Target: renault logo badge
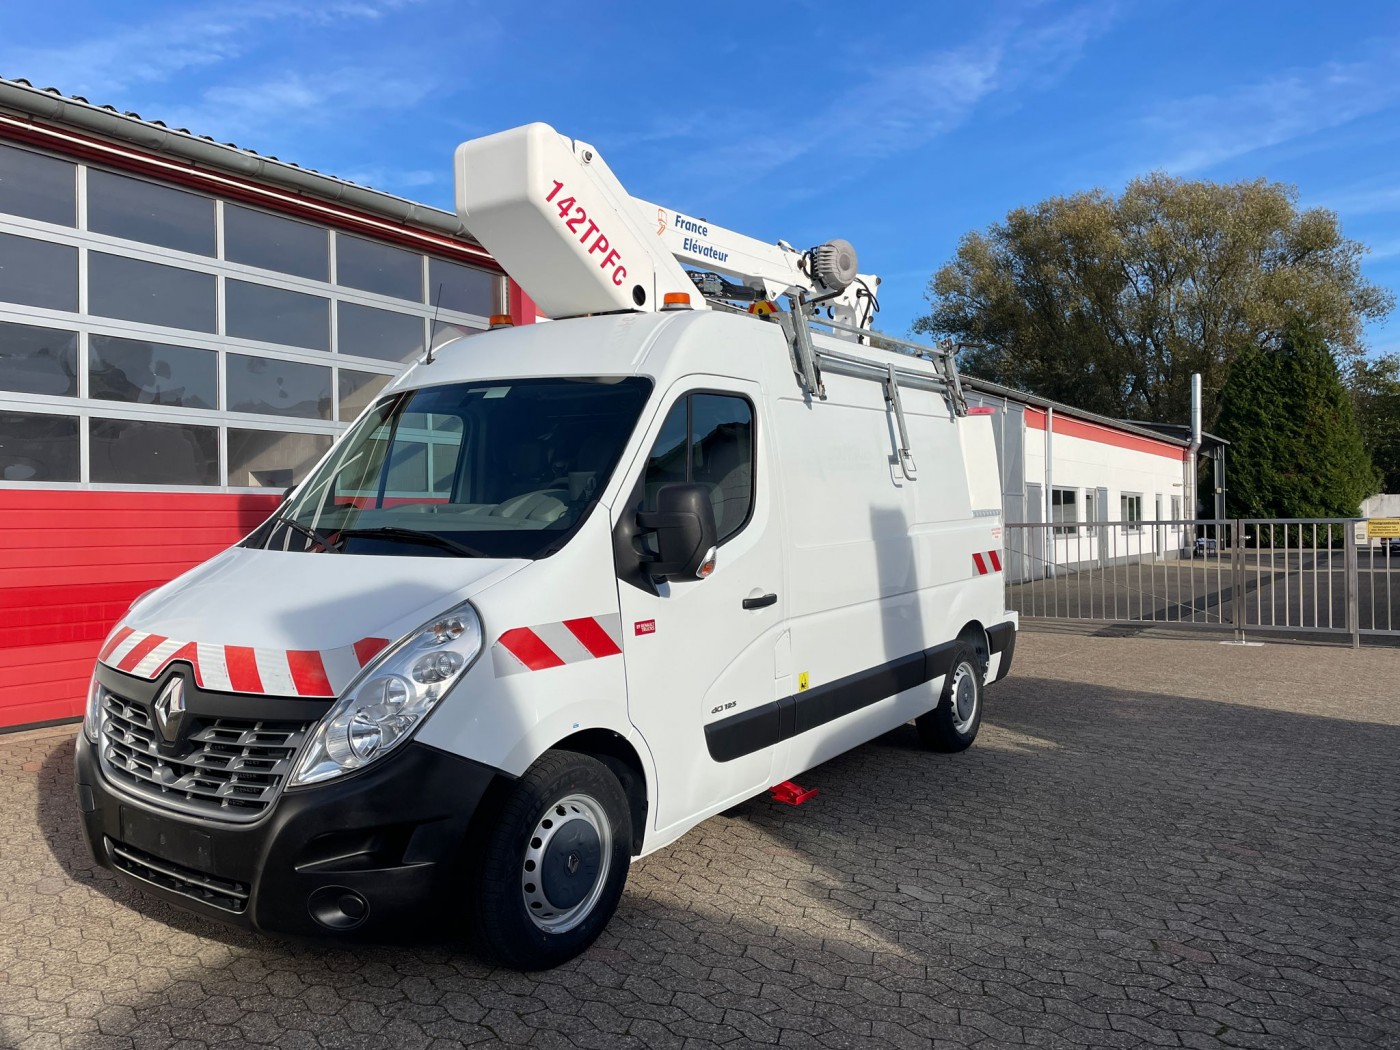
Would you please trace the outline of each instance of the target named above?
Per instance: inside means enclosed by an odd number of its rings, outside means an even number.
[[[154,703],[154,713],[157,726],[164,741],[168,744],[174,744],[178,738],[181,723],[186,710],[184,694],[185,678],[181,675],[177,674],[172,676]]]

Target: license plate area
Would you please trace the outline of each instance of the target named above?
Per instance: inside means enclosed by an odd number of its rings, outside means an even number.
[[[211,873],[216,870],[211,835],[164,817],[156,816],[123,804],[120,808],[121,841],[156,858],[163,859],[193,870]]]

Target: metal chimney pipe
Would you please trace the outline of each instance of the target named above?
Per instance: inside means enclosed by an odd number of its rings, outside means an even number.
[[[1189,500],[1188,506],[1183,509],[1188,518],[1194,520],[1197,516],[1198,500],[1197,496],[1198,476],[1198,455],[1202,442],[1202,377],[1198,372],[1191,375],[1191,395],[1190,416],[1191,440],[1187,455],[1185,484],[1184,488]]]
[[[1191,439],[1193,449],[1198,449],[1201,443],[1202,435],[1202,378],[1200,373],[1194,373],[1191,377]]]

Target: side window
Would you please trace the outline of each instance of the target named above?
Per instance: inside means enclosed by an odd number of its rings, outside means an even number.
[[[721,544],[739,531],[749,516],[753,503],[754,436],[752,407],[745,398],[729,395],[696,392],[678,401],[666,418],[650,456],[644,476],[644,503],[648,510],[655,509],[656,493],[665,485],[688,481],[704,485],[709,491]]]

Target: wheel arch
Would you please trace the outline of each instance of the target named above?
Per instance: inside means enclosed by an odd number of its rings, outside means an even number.
[[[991,652],[990,643],[985,625],[975,619],[967,622],[959,631],[956,640],[960,642],[966,642],[972,645],[983,665],[983,674],[989,668]]]
[[[649,810],[649,794],[645,768],[637,751],[627,739],[615,731],[601,728],[594,728],[576,732],[552,745],[551,750],[562,750],[590,756],[606,765],[618,779],[629,802],[632,837],[631,843],[633,856],[638,855],[642,850]]]

